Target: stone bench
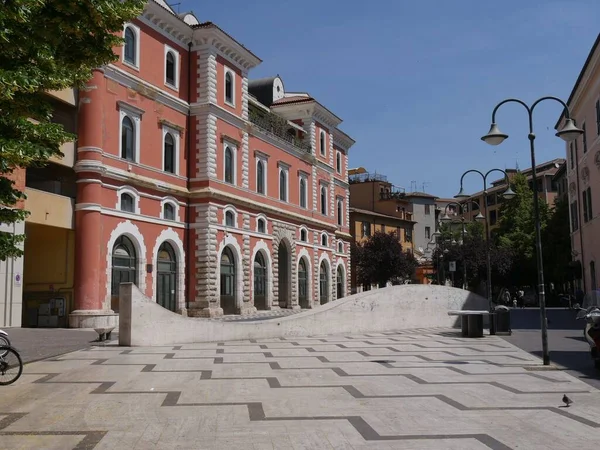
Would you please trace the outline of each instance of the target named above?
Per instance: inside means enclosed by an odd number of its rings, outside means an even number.
[[[106,340],[111,340],[111,334],[115,327],[106,327],[104,328],[94,328],[95,332],[99,334],[98,341],[102,342]]]
[[[483,337],[483,317],[487,315],[491,315],[495,314],[484,310],[462,310],[458,311],[448,311],[449,316],[461,316],[461,333],[463,337]]]

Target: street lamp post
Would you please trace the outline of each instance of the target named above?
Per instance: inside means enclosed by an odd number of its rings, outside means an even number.
[[[576,127],[574,122],[571,118],[569,109],[565,102],[556,97],[550,96],[546,96],[535,101],[530,107],[522,100],[510,98],[502,101],[495,106],[492,113],[492,121],[490,129],[486,135],[480,138],[485,142],[491,145],[500,145],[508,136],[500,131],[496,124],[495,117],[498,109],[505,103],[517,103],[523,106],[526,110],[528,114],[529,126],[529,132],[528,137],[530,144],[530,150],[532,170],[532,180],[534,188],[533,196],[534,204],[535,226],[535,244],[537,265],[538,289],[538,300],[540,307],[542,339],[543,365],[549,365],[550,361],[549,357],[547,331],[547,322],[545,296],[545,289],[542,254],[541,239],[541,226],[539,214],[539,199],[537,191],[537,179],[534,142],[536,137],[533,131],[533,113],[536,106],[543,101],[548,100],[552,100],[561,104],[563,108],[566,121],[564,126],[555,134],[566,142],[575,141],[584,131]]]
[[[477,210],[481,211],[479,203],[473,200],[469,200],[469,201],[461,203],[455,202],[449,202],[446,206],[444,210],[444,215],[441,219],[442,222],[452,222],[452,218],[449,216],[447,211],[449,206],[454,205],[458,206],[461,216],[462,231],[461,238],[461,245],[464,245],[466,231],[465,226],[464,208],[466,205],[473,204],[477,205]],[[466,260],[464,258],[464,250],[463,253],[463,262],[462,266],[463,272],[463,289],[467,289],[468,286],[467,281]],[[479,212],[473,219],[480,222],[486,218]]]
[[[487,289],[487,295],[490,313],[493,313],[493,298],[491,278],[491,271],[490,236],[489,222],[487,209],[487,196],[488,192],[487,179],[490,174],[496,172],[500,172],[504,175],[507,186],[507,190],[502,194],[504,198],[509,199],[513,198],[516,195],[510,187],[510,180],[507,173],[501,169],[492,169],[484,174],[478,170],[474,169],[470,169],[463,173],[460,182],[460,192],[454,197],[458,199],[467,199],[469,196],[464,193],[463,182],[465,176],[470,173],[477,173],[482,177],[483,183],[483,197],[485,224],[486,246]],[[490,317],[490,335],[495,335],[495,321],[493,316]]]

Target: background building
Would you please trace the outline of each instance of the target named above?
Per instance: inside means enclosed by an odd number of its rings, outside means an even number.
[[[406,198],[411,204],[411,209],[413,213],[413,219],[415,222],[413,239],[415,248],[421,256],[427,248],[427,244],[431,241],[433,233],[437,230],[436,211],[436,197],[432,195],[422,192],[412,192],[406,194]]]
[[[571,116],[584,132],[576,141],[566,144],[568,192],[570,207],[571,245],[577,285],[587,293],[598,288],[598,273],[597,262],[600,258],[600,219],[598,213],[600,209],[600,34],[599,34],[577,79],[567,102],[571,112]],[[559,119],[556,127],[564,125],[564,113]]]

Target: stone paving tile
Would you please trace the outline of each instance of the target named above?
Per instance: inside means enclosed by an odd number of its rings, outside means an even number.
[[[479,450],[593,448],[600,439],[600,392],[562,371],[532,371],[541,361],[494,336],[477,339],[460,338],[455,330],[426,329],[394,333],[230,342],[147,348],[95,347],[27,365],[23,377],[14,385],[2,388],[0,399],[0,448],[151,449],[416,449],[442,449]],[[570,408],[561,408],[563,392],[576,401]]]

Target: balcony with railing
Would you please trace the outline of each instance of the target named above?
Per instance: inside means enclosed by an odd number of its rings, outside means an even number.
[[[312,150],[309,136],[303,131],[299,130],[296,126],[292,125],[285,119],[270,112],[260,110],[251,106],[249,108],[249,118],[250,122],[262,131],[280,140],[282,140],[303,151],[310,154]]]

